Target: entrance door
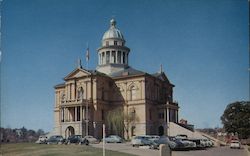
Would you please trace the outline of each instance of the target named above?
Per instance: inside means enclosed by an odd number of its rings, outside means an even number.
[[[71,126],[70,126],[66,128],[65,133],[65,138],[68,138],[70,136],[75,135],[75,131],[73,127]]]
[[[163,126],[159,126],[158,131],[159,136],[162,136],[164,134],[164,130]]]

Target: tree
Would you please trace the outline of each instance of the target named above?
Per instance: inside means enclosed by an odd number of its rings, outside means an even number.
[[[121,108],[117,108],[108,112],[106,120],[108,124],[108,126],[111,130],[112,131],[113,129],[113,133],[118,134],[116,135],[124,136],[124,130],[126,133],[127,139],[129,139],[129,129],[133,127],[131,127],[137,120],[138,122],[138,117],[136,116],[135,111],[133,112],[128,113],[124,113],[123,109]]]
[[[238,133],[240,139],[245,139],[250,137],[250,101],[242,101],[240,102],[235,102],[228,105],[225,110],[222,116],[221,117],[222,124],[223,124],[226,131],[230,133]]]

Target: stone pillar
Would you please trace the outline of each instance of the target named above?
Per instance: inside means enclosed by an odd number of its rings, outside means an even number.
[[[167,123],[169,123],[169,108],[167,106]]]
[[[126,55],[127,55],[127,64],[129,64],[129,60],[128,57],[129,59],[128,51]]]
[[[80,120],[81,122],[83,117],[81,116],[83,115],[82,110],[82,106],[80,106]]]
[[[75,120],[73,121],[77,121],[77,106],[75,106],[74,109],[74,116]]]
[[[109,59],[109,63],[112,63],[112,51],[110,51]]]
[[[145,81],[143,79],[141,82],[141,99],[146,99],[145,94]]]
[[[98,65],[102,64],[101,63],[101,54],[99,52],[99,56],[98,54],[99,58],[98,61]]]
[[[178,110],[176,110],[175,113],[175,120],[177,124],[178,122]]]
[[[83,106],[82,111],[82,118],[84,121],[86,117],[85,116],[85,106]]]
[[[116,63],[118,63],[118,51],[115,51]]]
[[[76,88],[75,84],[72,84],[72,98],[74,101],[76,97],[75,96],[76,94],[75,89],[76,91],[75,86]]]
[[[172,152],[169,146],[165,144],[160,144],[159,149],[159,156],[172,156]]]
[[[125,64],[127,64],[127,53],[125,52],[124,51],[125,55]]]
[[[71,119],[72,115],[71,117],[70,106],[68,109],[68,118],[71,123],[72,119],[72,117]]]
[[[108,63],[107,62],[106,60],[107,54],[106,50],[104,53],[104,64]]]
[[[123,53],[125,52],[121,52],[121,64],[124,64],[123,59]]]

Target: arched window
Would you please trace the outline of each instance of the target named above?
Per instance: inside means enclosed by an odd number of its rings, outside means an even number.
[[[83,99],[84,91],[82,87],[81,87],[78,89],[77,96],[78,94],[77,98],[78,100]]]
[[[136,87],[134,86],[133,85],[130,89],[131,95],[130,99],[133,100],[137,99],[136,98]]]

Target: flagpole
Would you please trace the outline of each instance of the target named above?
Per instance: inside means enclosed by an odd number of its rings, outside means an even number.
[[[89,131],[88,126],[89,118],[88,109],[88,105],[89,99],[87,99],[86,113],[87,117],[86,118],[86,136],[88,136],[88,129]],[[87,42],[87,47],[86,60],[87,64],[86,68],[87,66],[87,70],[88,72],[88,68],[89,56],[89,46]]]

